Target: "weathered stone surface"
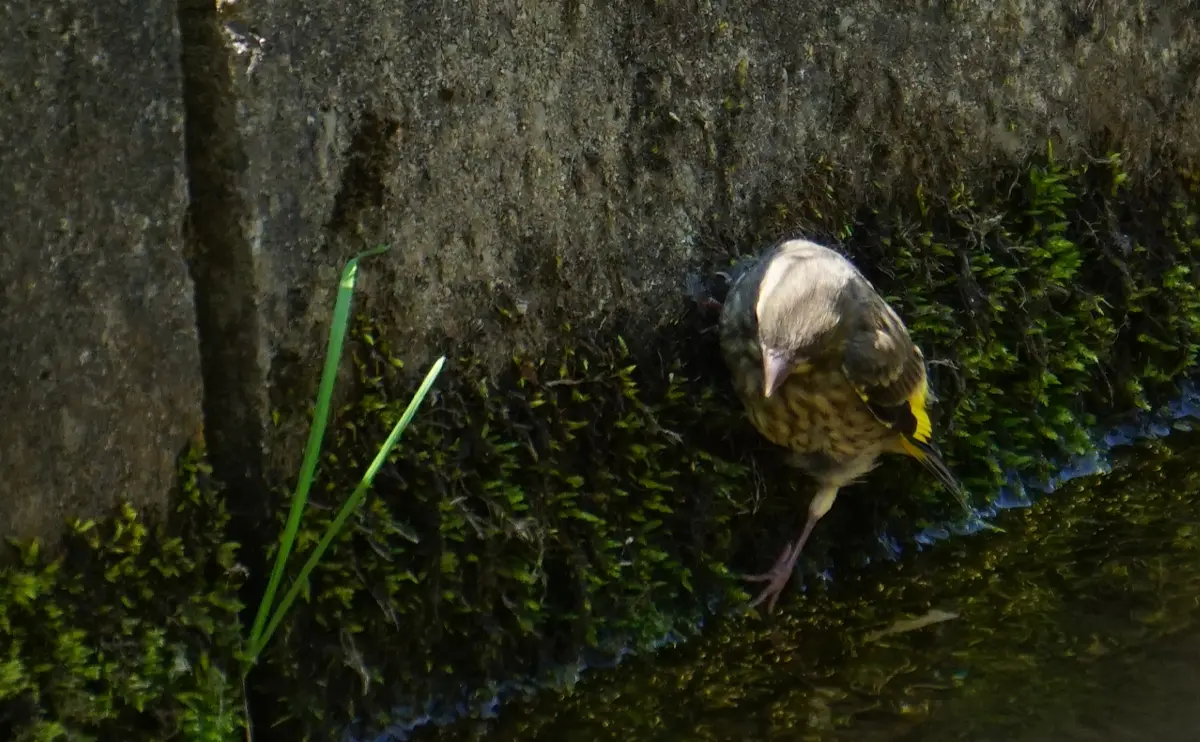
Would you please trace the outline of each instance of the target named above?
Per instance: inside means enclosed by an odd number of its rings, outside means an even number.
[[[337,273],[346,258],[363,247],[390,241],[396,250],[364,268],[363,299],[420,361],[471,340],[500,357],[557,329],[559,317],[607,316],[628,309],[654,326],[675,311],[686,270],[733,249],[751,250],[759,219],[774,202],[789,198],[814,158],[825,156],[885,184],[914,171],[933,178],[943,167],[979,172],[1044,148],[1048,137],[1066,157],[1101,137],[1120,145],[1135,172],[1164,147],[1185,158],[1199,147],[1197,28],[1177,21],[1188,11],[1182,0],[1131,5],[1105,2],[920,4],[776,2],[772,3],[538,1],[346,4],[311,0],[223,7],[220,18],[238,106],[235,135],[250,164],[238,178],[252,212],[239,236],[258,263],[276,406],[285,409],[280,454],[294,464],[309,394],[281,394],[314,386]],[[479,332],[497,300],[527,307],[523,331]]]
[[[302,3],[183,3],[179,9],[189,54],[180,55],[174,6],[5,5],[0,64],[4,250],[5,412],[17,422],[2,435],[8,523],[20,533],[105,492],[98,502],[160,489],[181,433],[196,425],[199,384],[192,302],[178,239],[184,210],[182,123],[185,96],[191,119],[192,202],[210,422],[227,420],[228,436],[217,430],[213,453],[269,448],[286,471],[296,463],[338,269],[358,248],[391,241],[396,251],[366,267],[362,299],[420,361],[470,342],[483,356],[506,357],[515,344],[538,346],[566,318],[637,316],[651,327],[672,316],[686,271],[735,249],[752,249],[762,214],[793,192],[816,157],[834,159],[872,181],[892,182],[914,171],[930,176],[947,167],[981,171],[1055,141],[1067,155],[1102,137],[1121,147],[1131,169],[1161,165],[1161,153],[1190,158],[1200,144],[1197,32],[1183,0],[1128,5],[1088,2],[885,6],[871,1],[775,4],[550,2],[392,3],[343,4],[310,0]],[[491,331],[483,324],[497,302],[520,305],[526,317],[520,330]],[[260,479],[253,461],[232,475],[250,488]],[[266,434],[269,404],[286,412],[276,434]]]
[[[200,424],[200,386],[192,292],[182,251],[182,232],[186,203],[183,149],[183,112],[173,3],[9,2],[0,7],[0,340],[0,536],[57,536],[64,517],[98,514],[123,497],[140,504],[162,504],[174,479],[175,459]]]

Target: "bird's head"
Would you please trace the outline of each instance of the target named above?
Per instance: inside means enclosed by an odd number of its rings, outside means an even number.
[[[777,290],[765,301],[760,301],[757,308],[758,318],[758,342],[762,360],[763,378],[763,393],[766,398],[772,396],[790,375],[807,368],[812,354],[821,346],[826,335],[825,324],[815,324],[810,314],[805,311],[806,303],[798,291],[783,288]]]
[[[827,259],[802,252],[795,252],[775,258],[764,272],[759,288],[755,309],[757,324],[757,337],[763,365],[763,394],[769,398],[792,373],[804,370],[814,355],[818,355],[837,331],[843,310],[839,303],[840,276],[831,278]]]

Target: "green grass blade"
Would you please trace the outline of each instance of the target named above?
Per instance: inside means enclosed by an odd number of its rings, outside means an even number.
[[[401,418],[396,424],[350,497],[344,504],[303,567],[283,599],[257,644],[252,643],[251,656],[256,657],[271,637],[327,548],[341,530],[347,520],[361,502],[370,488],[374,477],[383,464],[409,424],[440,373],[446,360],[444,356],[436,361],[410,402]]]
[[[296,487],[292,497],[291,508],[266,591],[262,597],[251,632],[249,643],[251,648],[263,645],[261,635],[281,580],[286,562],[294,543],[318,461],[320,450],[328,419],[334,384],[348,326],[359,261],[363,258],[379,254],[391,248],[385,245],[360,253],[347,262],[341,277],[331,325],[324,367],[318,390],[316,407]],[[252,665],[257,658],[257,652],[252,650],[247,661]]]

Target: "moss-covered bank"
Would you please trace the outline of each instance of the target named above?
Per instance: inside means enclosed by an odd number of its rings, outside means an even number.
[[[430,696],[458,700],[465,689],[484,699],[506,678],[545,675],[584,652],[600,657],[692,627],[698,617],[745,597],[727,570],[762,567],[796,526],[810,487],[749,429],[730,393],[710,329],[717,319],[692,304],[680,276],[679,313],[669,318],[608,317],[597,325],[562,327],[560,345],[531,354],[515,348],[510,368],[498,375],[475,364],[466,341],[350,527],[334,545],[251,678],[258,691],[278,699],[277,727],[257,729],[259,738],[326,739],[353,718],[362,730],[386,727],[406,705],[415,717]],[[848,176],[833,163],[815,163],[793,192],[764,202],[761,234],[715,238],[706,274],[792,229],[842,245],[901,310],[932,362],[944,447],[980,504],[993,494],[1008,466],[1046,474],[1048,457],[1084,450],[1097,411],[1149,405],[1165,398],[1196,356],[1200,334],[1200,295],[1193,279],[1200,240],[1198,179],[1189,171],[1168,171],[1151,182],[1133,182],[1111,154],[1071,169],[1049,159],[972,188],[955,183],[914,187],[909,198],[849,197]],[[53,601],[12,602],[3,625],[14,673],[0,723],[35,740],[40,719],[105,739],[109,729],[168,735],[194,717],[229,721],[241,702],[228,680],[237,652],[234,596],[240,577],[224,535],[218,496],[184,498],[197,524],[147,540],[136,571],[120,573],[128,524],[77,536],[75,546],[101,558],[67,559],[47,572],[34,558],[3,573],[8,581],[51,585],[72,603],[67,626],[96,614],[110,622],[81,627],[97,684],[76,697],[54,661],[59,632],[37,612]],[[299,563],[314,544],[409,398],[413,382],[397,340],[362,317],[352,346],[355,388],[332,425],[310,512],[297,545]],[[911,462],[892,462],[840,503],[821,526],[804,566],[812,574],[837,563],[845,575],[883,550],[876,537],[883,528],[904,539],[928,523],[957,515],[956,509]],[[116,653],[103,642],[130,621],[138,643],[164,637],[169,654],[147,654],[153,673],[136,652]],[[498,294],[482,329],[492,342],[523,317],[518,304]],[[829,626],[816,598],[805,598],[786,620]],[[856,622],[877,619],[864,592],[842,599]],[[181,551],[195,569],[163,569],[154,563]],[[126,677],[150,678],[141,697],[125,689]],[[906,572],[887,567],[888,579],[902,585]]]
[[[1015,739],[1022,729],[1094,710],[1094,697],[1115,698],[1114,676],[1128,683],[1138,656],[1166,637],[1200,626],[1200,534],[1194,518],[1200,495],[1200,433],[1180,433],[1170,439],[1122,449],[1112,474],[1078,479],[1028,510],[1007,510],[999,520],[1006,533],[990,532],[852,572],[843,571],[833,585],[810,591],[769,623],[730,619],[700,640],[626,663],[614,671],[593,677],[571,693],[551,693],[508,707],[485,736],[480,725],[443,728],[435,735],[441,740],[650,740],[952,740]],[[903,619],[927,614],[932,609],[957,613],[957,618],[903,633],[871,636]]]
[[[238,590],[244,577],[236,560],[237,544],[225,541],[227,518],[220,494],[211,482],[199,438],[182,458],[176,512],[146,516],[127,506],[107,522],[73,522],[61,552],[51,560],[34,545],[19,546],[19,560],[0,569],[0,738],[17,742],[50,742],[54,740],[186,740],[227,742],[242,729],[243,710],[240,668],[236,658],[240,643]]]

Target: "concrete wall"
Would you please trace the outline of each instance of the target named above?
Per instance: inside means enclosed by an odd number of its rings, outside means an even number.
[[[0,11],[0,421],[0,536],[53,535],[66,517],[97,515],[122,496],[141,504],[162,504],[175,476],[175,458],[200,425],[201,386],[192,283],[184,259],[183,229],[187,200],[183,145],[184,115],[175,6],[154,0],[134,5],[67,1],[6,3]]]
[[[169,461],[198,420],[202,368],[209,441],[220,472],[247,494],[296,465],[339,269],[361,248],[390,241],[394,252],[364,267],[361,305],[383,318],[416,365],[471,341],[473,353],[506,358],[515,344],[537,345],[558,328],[557,317],[587,318],[627,312],[653,327],[676,307],[686,271],[731,251],[758,247],[749,240],[768,205],[790,197],[816,157],[832,158],[870,182],[958,169],[982,174],[1057,141],[1058,152],[1075,156],[1100,137],[1121,146],[1132,169],[1160,167],[1163,153],[1187,159],[1200,148],[1200,44],[1184,0],[1128,4],[1097,0],[882,4],[871,2],[628,2],[500,0],[335,3],[324,0],[209,4],[196,0],[127,11],[59,1],[46,6],[8,4],[0,14],[0,193],[4,345],[0,365],[13,380],[0,397],[8,416],[0,456],[11,512],[73,512],[124,494],[153,499],[167,483]],[[520,330],[491,333],[479,324],[497,301],[528,304]],[[30,515],[9,515],[0,530],[23,529],[36,527]],[[195,295],[182,259],[185,208]],[[282,426],[268,425],[271,408],[282,411]]]

